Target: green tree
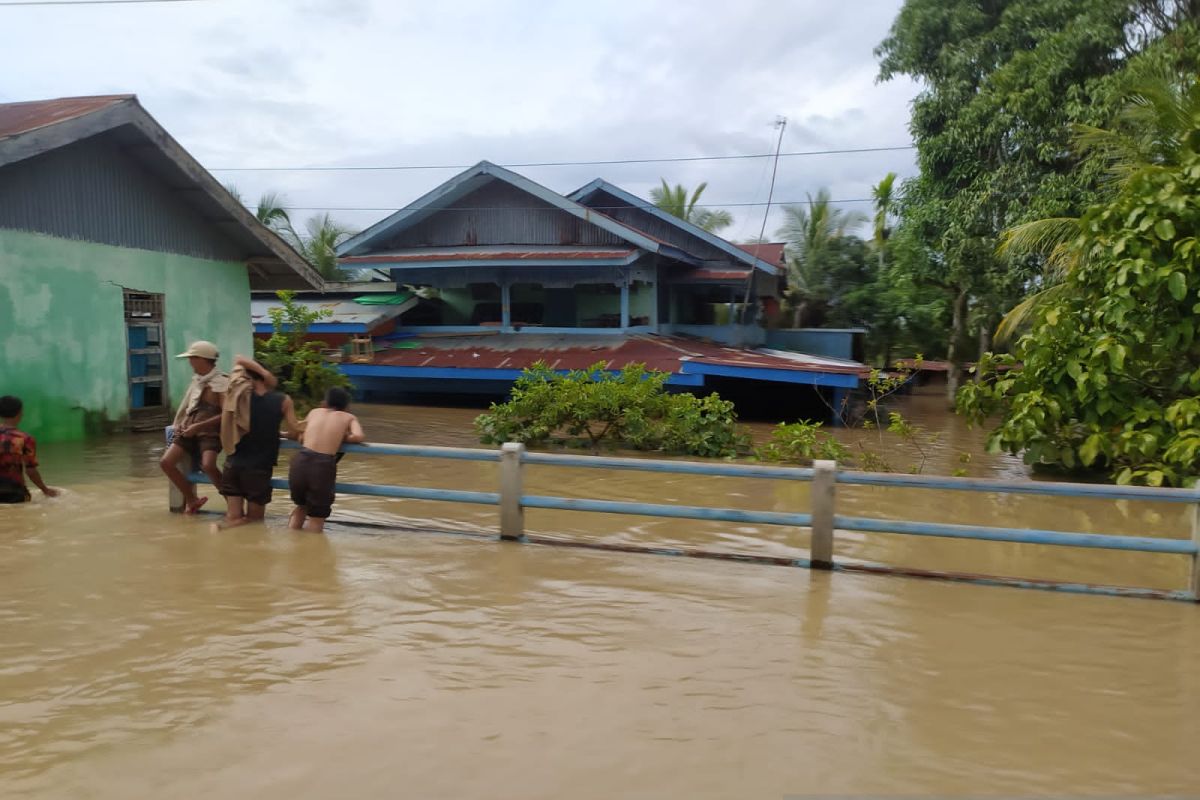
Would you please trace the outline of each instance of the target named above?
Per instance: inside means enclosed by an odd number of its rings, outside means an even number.
[[[351,388],[350,380],[332,365],[324,361],[321,351],[325,346],[324,342],[306,339],[311,325],[333,314],[328,309],[312,310],[295,302],[295,291],[278,291],[277,295],[282,306],[270,309],[273,331],[268,340],[255,340],[256,359],[280,379],[282,390],[291,396],[299,411],[303,412],[322,403],[326,390],[332,387]]]
[[[989,437],[989,448],[1023,454],[1027,462],[1066,469],[1105,468],[1117,482],[1184,485],[1200,475],[1200,272],[1200,102],[1172,146],[1172,163],[1146,163],[1129,171],[1112,200],[1094,205],[1081,217],[1077,236],[1062,247],[1075,259],[1058,292],[1032,310],[1033,324],[1008,356],[987,356],[980,361],[980,381],[962,388],[958,408],[979,422],[996,413],[1000,419]],[[1191,89],[1190,96],[1200,101],[1199,81]]]
[[[910,122],[921,174],[904,184],[900,223],[930,252],[932,258],[917,262],[933,268],[914,277],[919,283],[940,287],[950,301],[951,327],[948,356],[956,365],[966,360],[970,325],[976,326],[984,350],[998,316],[1038,283],[1041,261],[996,254],[1001,231],[1031,219],[1076,215],[1096,199],[1099,173],[1094,164],[1077,162],[1070,154],[1069,137],[1073,124],[1100,124],[1116,103],[1110,80],[1132,57],[1154,43],[1175,35],[1197,14],[1196,0],[919,0],[906,0],[886,40],[877,49],[882,80],[906,74],[922,84]],[[953,393],[959,375],[955,369],[949,388]]]
[[[650,196],[654,205],[672,215],[697,226],[711,233],[715,233],[733,224],[733,216],[727,210],[715,210],[697,207],[697,203],[707,187],[706,181],[699,184],[690,196],[685,188],[679,184],[671,188],[665,179],[661,179],[661,186],[651,190]]]
[[[821,188],[815,197],[807,195],[808,204],[783,206],[784,222],[776,234],[786,241],[786,262],[788,269],[788,297],[792,307],[793,327],[802,327],[821,317],[839,288],[833,274],[855,257],[847,252],[851,245],[846,241],[849,230],[862,223],[865,218],[860,214],[839,209],[832,203],[827,189]]]

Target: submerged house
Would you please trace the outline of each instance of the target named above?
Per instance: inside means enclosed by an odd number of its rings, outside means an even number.
[[[759,320],[778,306],[783,273],[778,246],[739,246],[677,218],[610,183],[599,179],[564,197],[514,172],[482,161],[339,246],[340,266],[387,271],[397,286],[420,290],[421,300],[400,316],[393,332],[377,347],[372,363],[342,366],[364,392],[439,391],[503,393],[524,368],[541,359],[560,371],[603,362],[612,370],[637,361],[672,374],[668,384],[695,391],[720,385],[723,394],[741,388],[760,395],[764,385],[818,387],[827,406],[835,404],[858,383],[864,367],[855,361],[763,349],[767,332]]]
[[[132,94],[0,104],[0,362],[0,394],[18,394],[25,401],[25,427],[46,440],[68,440],[123,424],[152,426],[162,423],[192,377],[187,363],[171,358],[195,339],[210,339],[221,349],[223,369],[236,352],[251,353],[250,289],[318,289],[322,279],[297,253],[249,212],[145,111]]]

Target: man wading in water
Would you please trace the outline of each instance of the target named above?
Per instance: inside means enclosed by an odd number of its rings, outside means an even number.
[[[178,469],[179,461],[188,459],[186,466],[189,470],[193,459],[199,457],[202,469],[216,487],[220,485],[220,474],[215,463],[221,447],[219,430],[222,410],[222,396],[229,386],[229,376],[215,369],[219,353],[215,345],[207,341],[197,341],[176,358],[187,358],[194,374],[174,421],[171,443],[160,461],[160,468],[185,498],[184,513],[195,514],[208,498],[198,498],[195,487]]]
[[[303,449],[292,459],[289,472],[289,486],[291,497],[296,506],[290,515],[289,528],[321,532],[335,498],[334,489],[336,478],[337,453],[343,443],[361,443],[365,438],[360,424],[355,416],[345,411],[349,404],[349,394],[341,388],[332,388],[327,391],[323,407],[311,410],[304,422]]]

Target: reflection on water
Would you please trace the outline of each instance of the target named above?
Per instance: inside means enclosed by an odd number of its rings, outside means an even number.
[[[166,514],[166,484],[157,470],[158,437],[142,436],[80,445],[45,445],[42,470],[66,495],[0,513],[0,797],[190,798],[467,797],[779,797],[785,794],[1194,795],[1200,764],[1191,751],[1200,691],[1200,610],[1188,604],[1074,596],[690,560],[582,552],[438,534],[450,530],[495,531],[495,509],[377,498],[339,498],[328,537],[286,531],[285,497],[277,492],[267,526],[210,534],[206,521]],[[1161,505],[839,487],[839,502],[849,514],[1182,536],[1187,524],[1181,509]],[[1178,588],[1186,566],[1183,558],[839,533],[841,556],[922,566]],[[782,510],[807,509],[806,484],[529,467],[531,493]],[[610,541],[663,542],[741,551],[799,553],[805,544],[802,530],[537,510],[526,515],[530,530]],[[494,464],[351,456],[341,463],[345,480],[495,490]],[[471,409],[360,407],[371,440],[471,446]],[[971,470],[1012,476],[1022,469],[1011,460],[975,459]],[[386,521],[424,532],[357,527],[353,520]]]

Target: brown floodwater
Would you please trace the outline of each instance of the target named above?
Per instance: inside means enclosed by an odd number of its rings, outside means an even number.
[[[364,497],[339,497],[327,537],[285,530],[286,497],[278,491],[266,525],[213,534],[210,521],[166,513],[166,483],[156,469],[161,437],[140,435],[42,448],[43,472],[65,495],[0,511],[0,797],[5,798],[655,797],[710,798],[812,795],[1196,796],[1200,767],[1194,745],[1200,724],[1200,607],[1185,603],[1088,596],[497,542],[495,508]],[[911,566],[1182,589],[1188,565],[1183,557],[839,532],[838,557]],[[1184,509],[1163,504],[839,487],[840,514],[1180,537],[1188,531]],[[807,484],[530,466],[526,478],[530,493],[789,511],[808,510]],[[528,530],[564,538],[802,556],[807,533],[788,528],[532,510],[525,515]],[[979,454],[980,435],[943,414],[935,397],[905,400],[908,416],[929,428],[925,472],[1014,477],[1026,474],[1018,460]],[[360,414],[371,441],[474,447],[472,409],[361,405]],[[495,464],[351,455],[340,465],[343,480],[495,491]],[[915,454],[888,435],[845,430],[847,442],[865,436],[901,470]]]

